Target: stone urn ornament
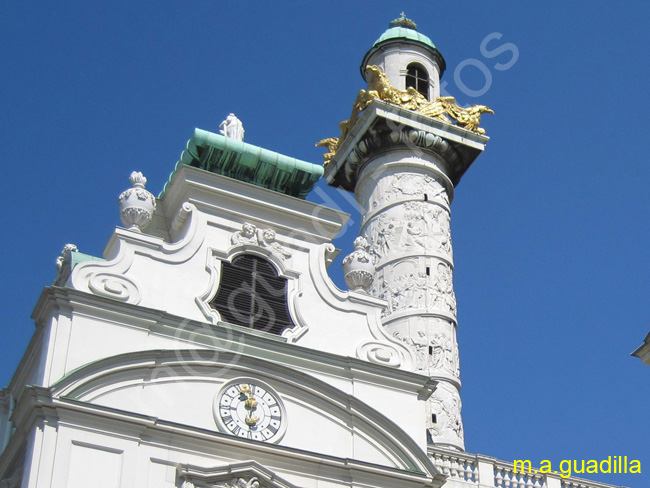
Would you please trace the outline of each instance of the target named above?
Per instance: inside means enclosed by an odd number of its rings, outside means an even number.
[[[118,201],[120,212],[120,217],[123,224],[127,229],[139,232],[147,226],[151,221],[156,208],[156,200],[153,194],[145,189],[146,179],[141,172],[133,171],[129,178],[133,187],[125,191],[119,196]]]
[[[364,237],[360,236],[354,240],[354,251],[343,259],[342,264],[346,284],[354,291],[359,292],[365,292],[370,286],[374,278],[375,271],[375,267],[373,263],[372,258],[366,250],[368,246],[367,240]]]

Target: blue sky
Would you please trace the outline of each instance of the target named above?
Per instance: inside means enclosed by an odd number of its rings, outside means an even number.
[[[5,181],[0,195],[3,235],[1,301],[0,386],[8,383],[34,328],[29,316],[43,288],[55,278],[54,262],[65,242],[76,243],[81,251],[99,256],[118,221],[117,198],[133,169],[143,171],[154,194],[161,189],[195,127],[214,131],[230,111],[244,121],[247,142],[319,164],[324,149],[313,147],[317,140],[337,134],[337,122],[346,118],[362,82],[358,67],[365,52],[403,9],[433,41],[447,60],[446,89],[462,103],[483,103],[496,111],[482,123],[491,139],[486,150],[460,182],[452,205],[456,293],[458,297],[463,409],[467,450],[507,460],[601,459],[622,454],[642,461],[643,475],[597,475],[590,478],[635,488],[648,486],[650,468],[648,406],[650,402],[650,368],[629,355],[648,333],[650,173],[648,27],[650,6],[647,2],[391,1],[359,2],[178,2],[164,1],[63,2],[54,9],[49,1],[0,3],[0,143]],[[336,243],[346,254],[357,231],[359,219],[348,200],[326,188],[333,204],[352,214],[352,224]],[[519,54],[512,65],[512,49],[490,58],[480,46],[490,36],[488,52],[511,43]],[[322,202],[320,190],[310,199]]]

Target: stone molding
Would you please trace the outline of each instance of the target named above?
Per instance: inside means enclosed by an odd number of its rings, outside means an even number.
[[[207,468],[185,464],[177,467],[177,478],[183,488],[298,488],[296,486],[281,478],[271,471],[254,461],[250,461],[211,468]]]
[[[27,387],[18,404],[15,416],[18,430],[24,433],[29,430],[34,408],[58,412],[52,418],[61,418],[62,410],[85,412],[93,418],[95,426],[104,418],[118,420],[131,424],[142,424],[155,431],[201,436],[224,445],[269,452],[285,451],[289,454],[296,449],[281,445],[251,442],[231,435],[219,433],[216,427],[209,431],[201,427],[179,424],[146,412],[131,413],[92,403],[99,387],[104,394],[112,389],[122,392],[126,385],[137,388],[139,379],[151,383],[152,368],[159,367],[165,370],[160,377],[165,385],[177,373],[181,379],[191,375],[195,381],[200,379],[213,384],[216,377],[225,381],[228,376],[251,375],[271,383],[281,396],[288,395],[306,405],[318,404],[328,417],[350,427],[358,436],[385,456],[386,462],[396,468],[409,471],[431,472],[430,462],[419,445],[393,421],[367,403],[311,375],[284,366],[274,365],[270,368],[270,362],[251,356],[239,355],[236,362],[234,353],[222,352],[217,358],[212,351],[200,350],[140,351],[98,361],[77,369],[51,388]],[[222,365],[229,365],[228,375],[214,375]],[[211,409],[213,400],[210,395],[207,407]]]
[[[76,315],[93,313],[104,309],[111,321],[120,326],[142,331],[145,335],[154,335],[171,341],[169,347],[178,349],[183,343],[192,349],[238,351],[245,355],[259,355],[260,350],[266,351],[275,357],[277,363],[292,369],[300,368],[320,373],[334,374],[387,387],[398,388],[406,392],[419,392],[427,381],[426,376],[414,373],[407,369],[397,369],[390,367],[378,367],[363,360],[352,357],[344,357],[333,353],[311,349],[295,344],[289,344],[282,338],[227,324],[216,328],[205,322],[190,320],[162,311],[116,301],[67,288],[47,287],[40,297],[33,315],[37,325],[37,334],[49,325],[49,318],[63,308]],[[353,294],[361,299],[353,303],[360,307],[367,306],[363,300],[371,301],[376,299],[363,295]],[[31,359],[36,357],[41,342],[35,342]],[[122,355],[102,360],[119,364]],[[407,347],[392,339],[407,355],[411,354]],[[21,362],[17,374],[24,369]],[[209,335],[204,332],[209,326]]]
[[[220,313],[209,305],[219,291],[221,275],[221,266],[223,262],[230,262],[239,255],[250,254],[258,256],[268,260],[275,266],[279,276],[287,279],[287,304],[294,327],[284,330],[281,337],[285,338],[288,342],[295,342],[307,332],[309,328],[300,311],[299,299],[302,295],[301,274],[287,267],[284,257],[273,248],[268,246],[260,246],[256,241],[255,234],[253,240],[247,241],[242,239],[225,251],[209,248],[206,263],[206,268],[210,275],[206,290],[200,295],[195,298],[195,302],[207,320],[214,324],[220,323],[222,319]],[[233,236],[239,235],[236,231]],[[244,228],[249,224],[244,224]]]
[[[219,175],[183,164],[174,175],[159,205],[166,215],[175,215],[184,202],[190,202],[210,218],[222,218],[229,222],[271,222],[277,234],[295,236],[296,241],[319,244],[331,241],[338,233],[349,217],[346,213],[334,209]]]
[[[193,428],[175,423],[122,411],[107,407],[53,397],[49,389],[31,386],[26,391],[18,407],[20,428],[5,452],[0,458],[0,473],[8,473],[22,450],[27,437],[36,429],[41,429],[44,425],[55,426],[60,422],[71,428],[83,429],[91,423],[95,432],[113,440],[117,437],[149,447],[151,451],[158,446],[167,446],[171,435],[175,440],[174,449],[167,448],[159,454],[165,456],[165,460],[152,457],[151,460],[178,469],[187,464],[170,461],[170,457],[178,459],[180,454],[192,453],[209,465],[217,452],[228,452],[229,457],[239,463],[251,463],[250,459],[271,460],[283,459],[297,476],[321,473],[325,470],[336,479],[344,479],[360,486],[419,488],[441,488],[445,479],[422,450],[415,445],[408,447],[418,466],[414,469],[402,470],[351,459],[325,455],[293,448],[249,441],[235,437]]]

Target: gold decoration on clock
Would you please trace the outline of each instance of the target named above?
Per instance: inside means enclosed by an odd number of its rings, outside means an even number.
[[[252,426],[258,423],[259,422],[259,418],[257,417],[246,416],[245,419],[246,424],[250,426]]]
[[[271,442],[278,442],[282,437],[286,429],[285,411],[279,395],[267,384],[253,378],[236,378],[223,386],[215,397],[213,409],[216,422],[222,432],[256,441]]]

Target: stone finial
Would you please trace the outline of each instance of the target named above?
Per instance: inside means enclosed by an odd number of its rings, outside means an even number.
[[[375,268],[371,256],[366,250],[368,246],[368,242],[364,237],[360,236],[355,239],[354,244],[355,250],[343,259],[342,265],[346,284],[354,291],[363,292],[370,287],[374,278]]]
[[[224,121],[219,125],[220,129],[220,133],[225,137],[240,141],[244,141],[244,135],[245,131],[242,124],[241,120],[236,117],[233,113],[230,113]]]
[[[72,252],[78,252],[77,246],[73,244],[66,244],[63,248],[59,257],[56,258],[57,275],[54,282],[54,286],[64,286],[69,278],[71,271]]]
[[[123,192],[118,199],[121,220],[124,226],[131,230],[140,232],[144,228],[151,222],[156,208],[156,200],[153,194],[145,189],[146,179],[141,172],[134,171],[129,178],[133,187]]]

